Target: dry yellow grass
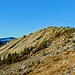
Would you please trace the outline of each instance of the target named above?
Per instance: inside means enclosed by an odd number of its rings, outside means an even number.
[[[69,38],[67,37],[67,33],[62,33],[64,32],[68,29],[69,30],[71,30],[67,28],[65,31],[65,28],[64,28],[48,27],[48,28],[40,30],[32,34],[30,34],[26,37],[25,38],[23,37],[17,39],[12,41],[5,45],[0,48],[0,57],[9,54],[7,53],[12,53],[16,51],[18,53],[20,53],[22,49],[23,51],[25,47],[31,47],[31,46],[36,48],[36,46],[39,46],[40,42],[44,40],[45,38],[46,40],[46,41],[50,43],[50,46],[49,47],[39,51],[40,52],[35,53],[31,55],[30,55],[28,59],[20,62],[17,62],[17,63],[6,66],[1,69],[0,68],[0,73],[2,74],[4,73],[8,75],[27,75],[25,74],[30,75],[75,75],[75,49],[74,51],[75,43],[72,41],[75,40],[75,31],[72,35],[71,33],[71,38]],[[31,66],[27,68],[29,69],[23,70],[22,66],[25,67],[25,66],[29,66],[29,65]],[[45,54],[44,55],[42,54],[45,50]],[[61,36],[59,36],[59,35],[61,31]],[[57,37],[58,36],[60,37]],[[39,38],[40,37],[42,38]]]
[[[75,68],[75,64],[74,64],[75,63],[75,51],[74,50],[73,51],[67,51],[67,52],[65,52],[63,54],[60,54],[52,57],[48,57],[48,58],[44,59],[43,64],[39,64],[37,68],[34,68],[33,72],[31,72],[29,75],[65,75],[69,73],[70,75],[75,75],[74,71],[73,71],[73,68]],[[73,54],[69,55],[70,53],[73,52]],[[64,55],[64,57],[62,55]],[[67,55],[67,54],[69,54]],[[68,57],[67,57],[68,56]],[[55,59],[56,58],[56,59]]]

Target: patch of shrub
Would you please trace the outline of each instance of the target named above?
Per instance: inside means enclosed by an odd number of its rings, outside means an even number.
[[[75,43],[75,40],[72,40],[73,43]]]
[[[23,38],[27,37],[25,36],[27,35],[23,35]]]
[[[27,75],[31,72],[33,71],[31,70],[26,71],[23,75]]]
[[[43,40],[36,48],[33,52],[33,53],[37,52],[46,48],[46,42],[47,44],[46,40]]]
[[[45,56],[45,51],[43,51],[42,55]]]
[[[24,55],[28,55],[30,52],[29,46],[27,49],[25,46],[23,53]]]
[[[6,62],[7,64],[11,64],[12,62],[12,56],[10,52],[7,57]]]

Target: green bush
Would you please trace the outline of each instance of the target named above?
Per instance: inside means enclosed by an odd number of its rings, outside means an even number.
[[[12,62],[12,56],[10,52],[7,57],[6,62],[7,64],[11,64]]]
[[[16,63],[18,59],[17,60],[18,56],[16,53],[13,53],[12,56],[12,63]]]
[[[43,51],[42,55],[45,56],[45,51]]]
[[[72,40],[73,43],[75,43],[75,40]]]

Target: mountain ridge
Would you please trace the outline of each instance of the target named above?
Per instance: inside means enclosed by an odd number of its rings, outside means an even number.
[[[74,75],[74,73],[75,69],[74,71],[75,63],[74,65],[75,61],[72,59],[75,59],[75,32],[75,28],[63,27],[58,27],[60,28],[56,27],[52,26],[53,27],[50,27],[43,29],[37,31],[26,36],[21,37],[13,40],[6,44],[0,48],[0,57],[5,56],[9,57],[8,56],[9,54],[11,55],[15,55],[12,53],[18,54],[18,58],[15,59],[19,60],[15,63],[11,63],[11,65],[7,65],[6,63],[5,67],[2,67],[2,69],[0,69],[1,74],[6,74],[10,75],[8,74],[14,75],[12,74],[20,75],[18,74],[25,75],[42,75],[40,74],[45,75],[56,75],[56,74],[60,75],[69,74]],[[21,62],[18,62],[19,61]],[[72,68],[69,68],[70,67]]]
[[[39,43],[40,44],[45,38],[47,42],[47,40],[50,42],[58,38],[58,35],[60,38],[60,36],[64,38],[67,37],[72,36],[70,34],[73,32],[75,32],[74,30],[75,30],[74,28],[67,28],[61,27],[57,28],[57,27],[52,26],[47,28],[39,30],[38,31],[28,35],[24,37],[24,36],[17,39],[12,40],[12,41],[0,48],[0,50],[2,50],[1,54],[2,53],[5,51],[9,51],[8,52],[9,53],[13,52],[11,53],[16,52],[22,52],[20,51],[24,50],[25,47],[37,47]],[[9,50],[9,49],[10,49],[11,50]]]
[[[8,37],[4,38],[0,38],[0,41],[4,43],[5,44],[14,39],[17,39],[14,37]]]

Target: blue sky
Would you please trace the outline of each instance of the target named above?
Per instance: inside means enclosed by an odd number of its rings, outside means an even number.
[[[0,37],[7,37],[11,36],[18,37],[29,34],[30,33],[34,32],[40,29],[50,26],[55,26],[59,27],[62,26],[66,26],[75,27],[75,0],[0,0]]]

